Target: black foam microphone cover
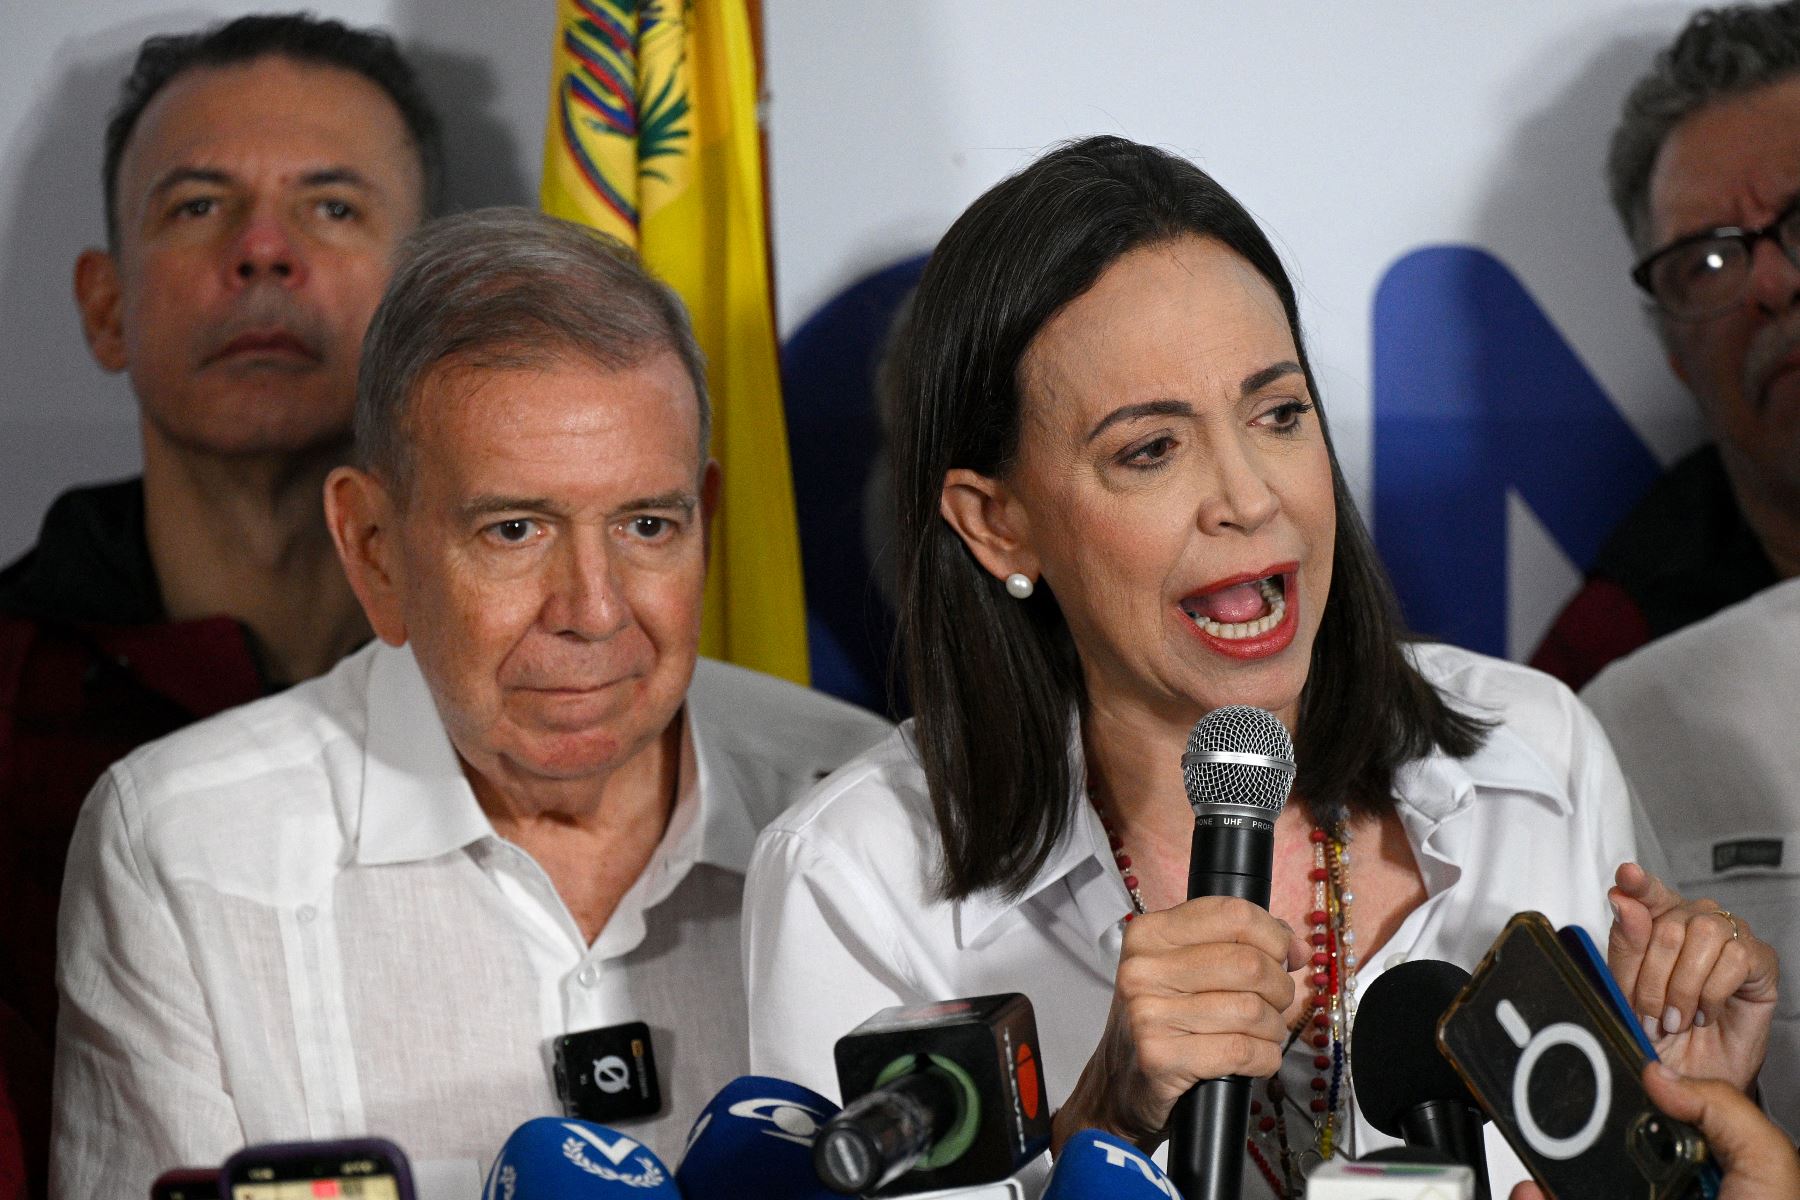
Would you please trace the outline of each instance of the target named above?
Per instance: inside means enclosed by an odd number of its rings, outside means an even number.
[[[1352,1080],[1358,1108],[1375,1128],[1412,1146],[1437,1151],[1474,1169],[1478,1200],[1490,1200],[1481,1127],[1486,1118],[1466,1084],[1437,1046],[1436,1024],[1470,980],[1469,973],[1455,964],[1434,960],[1416,960],[1391,967],[1370,986],[1360,1002],[1351,1037]]]

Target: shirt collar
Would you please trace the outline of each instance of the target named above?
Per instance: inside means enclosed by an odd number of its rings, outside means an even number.
[[[1434,827],[1466,811],[1480,790],[1520,792],[1534,796],[1564,816],[1573,812],[1566,781],[1557,780],[1538,753],[1507,725],[1496,725],[1489,729],[1481,746],[1469,757],[1457,760],[1439,749],[1402,765],[1396,773],[1396,791],[1402,808],[1409,810]]]
[[[691,854],[694,861],[742,874],[747,872],[758,831],[751,818],[753,795],[737,761],[726,751],[718,732],[693,719],[694,705],[685,705],[682,718],[686,724],[682,769],[698,802],[698,815]]]
[[[410,647],[379,644],[373,649],[367,688],[368,710],[362,790],[354,854],[356,863],[373,865],[420,861],[454,851],[495,834],[470,786]]]

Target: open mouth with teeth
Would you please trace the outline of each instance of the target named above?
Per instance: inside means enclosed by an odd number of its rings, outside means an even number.
[[[1239,640],[1257,637],[1277,627],[1286,616],[1285,575],[1277,574],[1252,581],[1233,585],[1203,596],[1189,597],[1182,602],[1182,611],[1205,633],[1224,640]]]

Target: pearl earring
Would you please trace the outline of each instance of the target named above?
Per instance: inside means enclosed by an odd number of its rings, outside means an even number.
[[[1021,573],[1016,572],[1009,575],[1004,582],[1008,592],[1014,599],[1025,600],[1033,594],[1035,585],[1032,579]]]

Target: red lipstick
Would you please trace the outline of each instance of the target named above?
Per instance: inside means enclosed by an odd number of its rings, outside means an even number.
[[[1297,632],[1299,607],[1298,564],[1290,562],[1274,565],[1260,572],[1248,573],[1217,580],[1192,593],[1179,604],[1183,622],[1205,646],[1225,656],[1242,660],[1255,660],[1278,654],[1291,644]],[[1239,638],[1224,638],[1209,632],[1189,614],[1189,602],[1226,589],[1270,578],[1278,579],[1284,606],[1283,615],[1273,627],[1252,636]]]

